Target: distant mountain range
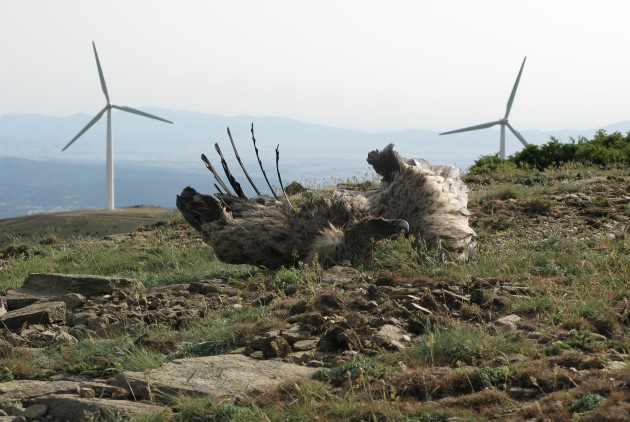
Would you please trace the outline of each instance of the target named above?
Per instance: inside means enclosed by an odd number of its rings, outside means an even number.
[[[283,180],[287,184],[294,180],[312,184],[330,183],[355,176],[362,177],[370,170],[365,160],[370,150],[379,149],[392,142],[404,157],[421,157],[438,164],[456,164],[465,169],[479,156],[498,152],[499,132],[491,129],[444,136],[432,131],[416,129],[378,133],[372,133],[327,127],[279,117],[224,116],[150,108],[141,109],[173,121],[172,125],[123,113],[114,113],[113,128],[115,163],[116,206],[151,205],[174,206],[174,197],[187,184],[206,192],[213,192],[212,179],[199,158],[203,151],[220,170],[213,144],[218,141],[231,167],[239,178],[242,174],[234,155],[225,130],[229,125],[242,159],[260,189],[266,185],[262,179],[251,140],[250,125],[254,123],[257,144],[265,169],[273,184],[277,186],[275,174],[275,148],[280,144],[280,168]],[[0,115],[0,218],[45,211],[103,207],[104,197],[105,123],[101,121],[62,154],[61,149],[93,117],[85,113],[66,117],[56,117],[37,115]],[[546,143],[552,135],[564,142],[581,135],[590,138],[599,129],[625,132],[630,130],[630,120],[600,128],[548,132],[523,130],[522,134],[531,143]],[[507,140],[508,155],[520,149],[521,143],[509,133]]]

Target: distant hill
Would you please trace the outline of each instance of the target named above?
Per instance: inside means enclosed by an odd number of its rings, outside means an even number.
[[[102,209],[104,202],[104,166],[91,163],[57,162],[28,160],[17,158],[0,158],[0,218],[5,218],[43,212],[75,210],[80,209]],[[122,163],[117,166],[115,174],[116,200],[116,207],[126,207],[138,205],[148,205],[175,208],[175,196],[188,184],[210,190],[212,186],[210,173],[201,169],[195,172],[141,168]]]
[[[44,238],[48,236],[54,236],[60,239],[65,239],[77,236],[90,236],[99,238],[108,235],[133,232],[140,227],[158,224],[178,214],[177,210],[167,208],[134,206],[136,207],[120,208],[113,211],[97,210],[83,210],[60,212],[54,212],[4,219],[0,219],[0,249],[9,245],[17,238]]]
[[[242,174],[235,160],[226,132],[226,127],[230,127],[244,163],[261,190],[265,184],[260,173],[251,140],[250,125],[254,122],[258,148],[268,175],[276,187],[275,166],[275,147],[280,144],[280,164],[283,180],[287,184],[294,180],[312,182],[342,180],[371,171],[365,160],[370,150],[380,149],[392,141],[400,153],[407,157],[420,157],[439,164],[455,164],[467,169],[479,156],[498,152],[499,131],[491,129],[445,136],[432,131],[416,129],[379,133],[373,133],[334,128],[278,117],[224,116],[150,108],[146,111],[174,121],[172,125],[124,113],[115,113],[113,123],[117,206],[145,205],[174,206],[174,197],[187,184],[204,191],[213,191],[211,178],[198,157],[203,152],[220,168],[213,145],[219,142],[229,164],[239,178]],[[105,123],[101,121],[62,154],[61,149],[93,117],[84,113],[66,117],[56,117],[37,115],[0,115],[0,218],[42,211],[90,208],[102,208],[104,200]],[[583,130],[567,130],[548,132],[522,130],[522,134],[532,143],[545,144],[551,135],[565,141],[580,136],[592,137],[598,128]],[[508,133],[507,154],[520,150],[522,145]],[[630,130],[630,121],[604,127],[608,132]]]
[[[328,127],[280,117],[226,116],[151,108],[144,110],[174,121],[172,125],[125,113],[114,112],[113,127],[116,159],[145,165],[166,166],[184,169],[196,164],[200,152],[211,152],[213,143],[218,141],[229,150],[226,126],[230,128],[246,162],[256,163],[251,146],[250,123],[254,123],[262,157],[273,163],[275,146],[280,143],[281,155],[286,158],[285,165],[297,162],[302,166],[306,159],[309,164],[332,157],[363,163],[368,150],[381,148],[390,142],[396,143],[398,151],[407,156],[422,157],[439,163],[454,163],[464,166],[480,156],[498,151],[498,128],[443,136],[434,131],[415,129],[377,133],[366,132]],[[98,123],[70,148],[62,153],[61,149],[93,116],[86,114],[78,114],[66,117],[56,117],[37,115],[0,115],[0,157],[15,157],[51,161],[64,160],[98,162],[103,160],[105,145],[105,119]],[[569,137],[592,136],[599,128],[550,131],[522,130],[522,134],[532,143],[545,143],[552,135],[566,141]],[[521,143],[508,131],[508,154],[521,149]],[[630,121],[612,124],[603,128],[609,131],[619,130],[624,132],[630,129]],[[475,123],[462,121],[460,126]],[[317,163],[327,168],[327,164]]]

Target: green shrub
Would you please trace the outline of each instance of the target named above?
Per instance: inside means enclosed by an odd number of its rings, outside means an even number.
[[[576,412],[581,413],[590,411],[594,409],[600,401],[604,400],[604,397],[598,394],[586,394],[578,399],[571,405],[570,409],[572,412]]]
[[[540,145],[530,144],[504,161],[499,158],[498,154],[482,156],[469,168],[469,175],[484,175],[498,172],[514,164],[520,168],[533,168],[542,171],[552,167],[559,168],[567,163],[578,162],[599,165],[622,165],[630,162],[630,131],[625,136],[618,132],[608,134],[602,129],[597,132],[592,140],[581,137],[576,140],[571,138],[569,143],[563,143],[553,136],[546,144]]]
[[[468,170],[469,173],[476,175],[492,173],[496,172],[498,168],[505,166],[506,162],[500,158],[498,153],[490,155],[485,155],[478,158],[474,163]]]
[[[358,359],[347,362],[335,367],[321,369],[313,374],[313,379],[329,383],[336,386],[343,385],[349,376],[354,382],[363,376],[368,376],[374,379],[381,378],[384,374],[385,368],[378,364],[373,360],[365,358],[358,358]]]

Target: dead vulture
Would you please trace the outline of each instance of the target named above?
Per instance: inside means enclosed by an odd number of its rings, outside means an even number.
[[[353,213],[341,199],[328,199],[313,203],[307,201],[296,213],[284,203],[267,196],[259,196],[249,199],[227,195],[210,196],[199,193],[187,186],[177,198],[177,206],[187,221],[200,232],[203,240],[213,247],[214,252],[221,261],[237,264],[251,264],[271,268],[296,265],[299,261],[310,262],[316,259],[324,265],[329,266],[346,261],[356,265],[368,253],[372,239],[379,240],[392,237],[410,227],[405,221],[398,219],[386,219]]]
[[[469,257],[475,246],[475,232],[468,226],[467,191],[455,166],[433,166],[423,160],[402,158],[390,144],[381,151],[376,150],[368,153],[368,161],[383,179],[380,188],[366,192],[336,191],[332,198],[302,204],[296,212],[287,198],[282,202],[268,183],[274,197],[260,195],[243,166],[230,135],[236,156],[253,188],[259,195],[248,199],[230,171],[217,144],[214,144],[234,195],[204,155],[202,159],[221,187],[214,185],[219,192],[214,195],[202,194],[188,186],[177,196],[176,205],[188,223],[200,233],[203,240],[211,246],[219,259],[227,263],[256,265],[273,268],[318,260],[324,267],[348,261],[356,266],[369,252],[373,241],[391,238],[402,231],[411,234],[431,247],[441,244],[464,259]],[[276,168],[279,156],[276,148]],[[278,177],[282,188],[279,169]]]

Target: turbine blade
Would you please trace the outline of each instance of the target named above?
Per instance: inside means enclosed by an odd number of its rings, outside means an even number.
[[[97,52],[94,41],[93,44],[93,48],[97,65],[100,80],[103,92],[106,98],[108,104],[110,103],[110,99],[108,93],[104,77],[102,70]]]
[[[495,122],[490,122],[474,126],[464,128],[451,131],[442,133],[439,135],[443,135],[456,133],[475,130],[487,128],[491,127],[500,123],[502,122],[500,121],[493,121]]]
[[[81,136],[95,124],[102,116],[107,110],[109,107],[109,105],[107,105],[83,128],[62,150],[62,152],[64,151]]]
[[[526,145],[527,147],[528,143],[520,133],[516,130],[508,123],[506,123],[506,124],[511,131],[520,141],[525,147]]]
[[[526,59],[526,56],[523,61],[516,80],[507,105],[505,117],[506,120],[508,118],[511,110],[514,99],[518,86],[525,63]]]
[[[124,111],[135,114],[154,119],[168,123],[173,124],[173,122],[156,116],[151,114],[134,109],[129,107],[123,106],[112,105],[112,107],[122,111]]]

